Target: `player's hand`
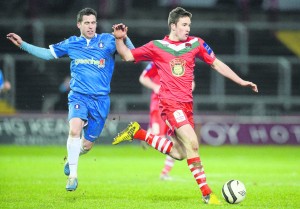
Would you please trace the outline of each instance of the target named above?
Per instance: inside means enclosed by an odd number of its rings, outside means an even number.
[[[257,85],[252,82],[248,81],[244,81],[240,84],[242,85],[240,86],[249,87],[255,92],[259,92],[258,91]]]
[[[116,39],[122,39],[126,38],[128,29],[129,28],[122,23],[118,24],[113,25],[112,30],[113,28],[113,35],[114,35]]]
[[[3,89],[1,89],[5,92],[10,90],[11,89],[11,85],[9,81],[5,81],[3,85]]]
[[[14,44],[19,47],[20,47],[22,42],[23,42],[22,38],[18,35],[14,33],[11,33],[7,34],[7,39],[8,39]]]

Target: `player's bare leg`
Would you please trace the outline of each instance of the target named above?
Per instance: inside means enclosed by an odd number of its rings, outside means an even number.
[[[174,134],[173,136],[169,136],[169,138],[173,143],[172,149],[171,150],[169,154],[167,155],[169,156],[176,160],[182,160],[186,158],[187,156],[186,150],[182,142],[179,140],[177,138]]]

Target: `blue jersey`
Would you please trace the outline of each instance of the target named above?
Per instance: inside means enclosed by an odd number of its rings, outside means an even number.
[[[108,95],[110,92],[110,84],[114,69],[116,48],[115,43],[115,38],[112,34],[108,33],[103,33],[101,34],[96,34],[90,41],[83,37],[72,36],[64,41],[49,46],[52,54],[56,58],[64,56],[69,56],[71,60],[70,68],[71,72],[71,76],[70,87],[73,91],[78,92],[82,94],[95,95]]]

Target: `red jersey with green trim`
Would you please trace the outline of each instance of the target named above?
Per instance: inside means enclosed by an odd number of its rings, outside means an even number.
[[[193,100],[192,93],[192,82],[194,79],[195,58],[198,58],[210,65],[215,61],[215,55],[212,50],[201,38],[189,36],[186,41],[171,41],[167,35],[163,40],[155,40],[148,43],[131,51],[136,62],[143,61],[153,61],[158,69],[158,73],[160,77],[160,83],[161,85],[159,95],[160,98],[184,102],[190,102]]]

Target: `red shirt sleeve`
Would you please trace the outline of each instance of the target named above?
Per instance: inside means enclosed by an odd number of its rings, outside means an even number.
[[[145,70],[147,70],[147,74],[146,72],[145,76],[152,78],[158,75],[157,70],[157,68],[153,62],[152,62],[148,64]]]
[[[153,56],[153,50],[152,52],[153,46],[153,45],[152,41],[142,46],[131,50],[133,56],[135,60],[135,62],[146,61],[151,61]]]
[[[203,41],[203,40],[199,38],[199,42],[200,44],[199,49],[200,47],[199,54],[198,52],[197,57],[201,59],[203,61],[209,65],[210,65],[215,61],[216,57],[213,51],[209,46],[208,44]]]

